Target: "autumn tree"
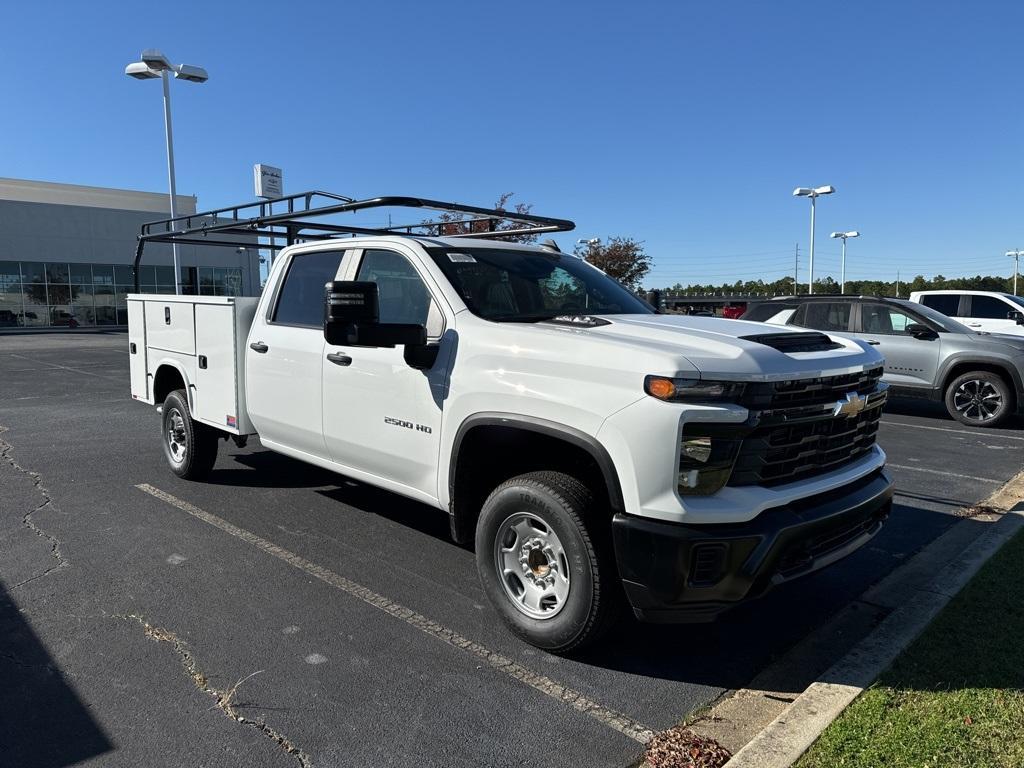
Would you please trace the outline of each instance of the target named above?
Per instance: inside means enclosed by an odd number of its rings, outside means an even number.
[[[641,281],[650,270],[652,264],[651,257],[645,252],[641,241],[625,237],[611,237],[606,242],[599,239],[578,244],[574,251],[575,255],[594,265],[633,291],[639,290]]]
[[[509,231],[523,228],[522,224],[507,220],[502,220],[495,222],[491,220],[475,220],[467,215],[455,212],[445,212],[431,220],[425,220],[423,224],[440,224],[440,235],[445,236],[480,233],[496,231]],[[510,212],[509,205],[514,193],[508,192],[500,196],[494,206],[495,210],[500,212],[525,215],[530,213],[533,205],[520,202],[515,203]],[[537,240],[538,234],[527,235],[509,235],[500,239],[522,243],[532,243]]]

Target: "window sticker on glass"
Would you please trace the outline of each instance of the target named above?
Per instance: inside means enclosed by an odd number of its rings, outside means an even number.
[[[472,255],[463,253],[449,252],[448,256],[451,262],[458,263],[476,263],[476,259]]]

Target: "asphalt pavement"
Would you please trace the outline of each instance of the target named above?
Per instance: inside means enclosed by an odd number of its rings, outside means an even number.
[[[709,625],[666,627],[623,622],[599,648],[579,658],[559,658],[529,647],[507,634],[480,588],[471,550],[450,543],[444,513],[264,450],[256,440],[243,450],[224,442],[209,483],[179,481],[163,464],[156,413],[128,396],[127,341],[124,333],[0,335],[0,680],[0,766],[201,766],[506,766],[532,764],[625,766],[638,758],[643,733],[671,726],[728,690],[742,686],[809,632],[956,522],[963,509],[981,501],[1021,469],[1024,429],[970,430],[951,421],[939,405],[896,400],[886,409],[880,439],[898,484],[897,506],[885,528],[869,545],[833,568],[787,585]]]

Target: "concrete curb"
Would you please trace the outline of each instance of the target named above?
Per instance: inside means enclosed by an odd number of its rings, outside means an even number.
[[[886,617],[877,628],[792,702],[787,709],[737,752],[727,764],[727,768],[789,768],[811,745],[828,725],[913,642],[934,618],[977,572],[1024,524],[1024,503],[1018,503],[943,568],[931,582],[914,590],[903,605]]]

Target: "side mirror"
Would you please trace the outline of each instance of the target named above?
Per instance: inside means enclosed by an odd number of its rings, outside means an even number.
[[[928,340],[933,339],[938,337],[938,334],[930,328],[922,324],[912,323],[907,325],[905,329],[906,333],[918,339]]]
[[[332,345],[363,347],[394,347],[400,345],[414,346],[426,344],[426,330],[424,326],[413,324],[380,324],[379,318],[378,286],[375,282],[335,281],[325,284],[324,325],[324,335],[326,342]]]
[[[1007,313],[1007,319],[1011,320],[1015,320],[1017,325],[1024,325],[1024,312],[1015,310],[1012,310]]]

